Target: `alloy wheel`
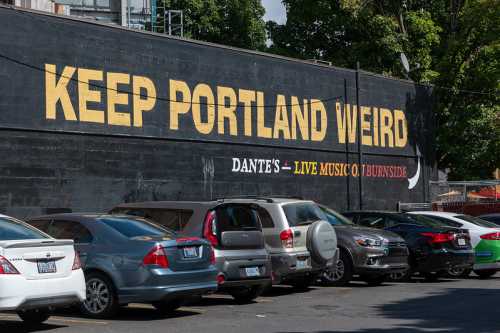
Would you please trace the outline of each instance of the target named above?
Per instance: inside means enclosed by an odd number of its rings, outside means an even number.
[[[109,288],[105,282],[97,278],[91,278],[87,283],[87,294],[86,299],[84,303],[86,310],[93,314],[98,314],[104,312],[108,306],[110,302],[111,294]]]
[[[336,266],[336,271],[334,272],[328,270],[324,272],[324,277],[329,281],[334,282],[339,280],[342,279],[345,273],[345,266],[343,261],[339,259]]]

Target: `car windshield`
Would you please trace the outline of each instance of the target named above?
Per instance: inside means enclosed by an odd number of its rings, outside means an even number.
[[[327,219],[330,224],[335,226],[340,225],[347,225],[352,226],[355,224],[354,223],[344,216],[337,212],[325,206],[320,205],[321,210],[325,213]]]
[[[469,222],[482,227],[491,228],[497,228],[500,227],[496,224],[492,222],[487,221],[480,218],[467,215],[457,215],[454,217],[464,221]]]
[[[299,203],[292,203],[283,205],[283,209],[284,211],[290,227],[311,224],[319,220],[327,220],[327,217],[325,215],[317,205],[311,202],[301,202]]]
[[[113,229],[121,234],[126,237],[130,238],[152,236],[172,236],[176,234],[172,231],[164,228],[145,219],[139,218],[115,217],[105,217],[103,218],[98,218],[98,222],[99,221]]]
[[[4,217],[0,217],[0,240],[4,241],[9,240],[17,240],[40,239],[46,239],[50,237],[33,227],[21,221],[9,218]]]

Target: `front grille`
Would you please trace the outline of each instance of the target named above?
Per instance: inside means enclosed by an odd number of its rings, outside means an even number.
[[[405,247],[406,249],[406,244],[403,240],[403,242],[389,242],[389,248],[398,248]]]
[[[390,242],[389,245],[389,256],[406,256],[408,255],[408,251],[407,246],[405,242]]]

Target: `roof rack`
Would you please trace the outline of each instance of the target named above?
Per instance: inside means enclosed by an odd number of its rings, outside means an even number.
[[[269,203],[273,203],[276,202],[272,199],[294,199],[303,200],[303,198],[298,196],[294,196],[276,195],[265,196],[255,195],[238,195],[236,196],[229,196],[222,198],[218,198],[215,200],[219,201],[223,201],[226,199],[250,199],[261,200],[265,201]]]

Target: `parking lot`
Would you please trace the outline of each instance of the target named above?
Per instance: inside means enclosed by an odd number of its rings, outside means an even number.
[[[229,297],[222,295],[208,296],[201,301],[182,308],[169,317],[159,316],[152,307],[145,305],[132,305],[122,309],[115,320],[90,320],[81,318],[73,313],[60,313],[52,318],[43,326],[27,329],[15,315],[0,314],[0,332],[170,332],[202,332],[207,333],[218,332],[288,332],[292,333],[305,332],[359,332],[363,333],[382,332],[386,333],[407,332],[493,332],[500,331],[498,302],[500,298],[500,274],[489,280],[480,280],[473,277],[466,280],[443,279],[432,284],[415,278],[412,283],[386,283],[380,287],[369,287],[359,281],[342,288],[314,287],[302,292],[298,292],[288,287],[274,287],[271,293],[257,299],[256,303],[245,305],[238,305]]]

